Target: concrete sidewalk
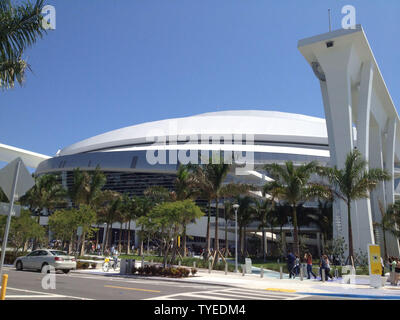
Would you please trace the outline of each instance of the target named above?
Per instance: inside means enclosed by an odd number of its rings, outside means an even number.
[[[247,274],[243,277],[241,273],[237,274],[231,272],[226,275],[223,271],[213,271],[209,274],[207,269],[198,269],[197,275],[186,278],[172,278],[134,275],[121,275],[115,271],[103,272],[97,269],[87,269],[85,270],[77,270],[73,273],[79,273],[94,274],[108,276],[130,278],[151,279],[161,281],[169,281],[210,285],[215,285],[272,291],[321,296],[330,297],[342,297],[358,299],[387,299],[389,300],[396,299],[400,300],[400,287],[391,286],[388,281],[384,287],[377,289],[369,286],[369,280],[367,276],[357,276],[357,284],[343,284],[341,278],[323,282],[318,279],[307,280],[306,278],[302,281],[298,278],[289,280],[286,274],[283,279],[268,277],[261,278],[260,275],[252,274]]]

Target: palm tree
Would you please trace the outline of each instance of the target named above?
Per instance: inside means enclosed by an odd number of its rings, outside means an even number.
[[[57,206],[60,206],[65,203],[65,199],[67,192],[59,182],[57,175],[50,174],[46,174],[41,176],[35,177],[35,185],[20,199],[21,203],[28,206],[33,215],[38,215],[38,220],[45,209],[49,215]]]
[[[96,198],[101,195],[101,190],[106,183],[106,179],[105,174],[101,172],[99,167],[96,167],[95,171],[87,172],[82,171],[78,168],[73,170],[73,183],[69,190],[69,195],[71,200],[77,208],[81,205],[87,205],[96,210]],[[85,252],[85,239],[86,233],[83,231],[81,239],[81,246],[80,255],[83,256]]]
[[[42,26],[43,18],[41,14],[44,4],[44,0],[36,0],[35,4],[29,3],[13,5],[11,0],[0,0],[0,87],[3,89],[13,88],[16,81],[21,85],[23,82],[26,69],[30,69],[30,67],[22,57],[24,50],[35,43],[37,39],[42,37],[47,32]]]
[[[190,166],[189,168],[193,173],[193,180],[192,184],[198,189],[198,194],[203,198],[207,199],[208,203],[207,240],[207,254],[206,258],[208,259],[210,252],[210,231],[211,203],[215,201],[215,236],[214,240],[215,244],[214,252],[213,265],[217,260],[219,255],[223,260],[224,258],[219,249],[219,226],[218,222],[219,218],[219,202],[221,198],[231,197],[246,193],[251,190],[256,189],[252,186],[247,184],[237,183],[224,183],[224,182],[232,165],[223,163],[223,159],[221,157],[218,162],[214,159],[213,163],[211,163],[199,166]]]
[[[193,199],[196,195],[197,191],[195,187],[195,182],[193,176],[190,171],[189,166],[180,165],[177,172],[177,176],[174,182],[175,191],[172,194],[172,198],[175,200],[181,201],[189,199]],[[187,239],[186,231],[188,223],[193,222],[189,219],[183,219],[184,226],[183,227],[183,232],[182,236],[183,240],[183,256],[186,257],[187,253],[187,244],[186,237]]]
[[[351,205],[352,201],[367,198],[369,197],[369,193],[376,187],[379,182],[389,180],[391,179],[390,175],[384,170],[380,169],[367,169],[367,163],[363,158],[361,154],[358,150],[354,150],[347,155],[344,167],[343,169],[339,169],[335,166],[331,168],[329,167],[322,167],[318,168],[318,174],[322,177],[326,177],[330,185],[325,187],[328,187],[334,195],[345,202],[347,206],[348,223],[349,261],[354,265],[353,259],[354,255],[352,230],[351,211]]]
[[[54,211],[56,207],[63,205],[66,201],[67,192],[59,182],[57,175],[50,174],[46,174],[35,178],[35,184],[25,195],[21,197],[20,202],[24,205],[28,206],[30,211],[31,211],[32,215],[37,216],[37,222],[40,223],[40,217],[46,210],[48,215],[49,215]],[[35,249],[37,244],[36,238],[34,241],[33,249]]]
[[[103,239],[104,246],[103,250],[108,247],[111,239],[110,234],[112,228],[112,224],[117,221],[117,216],[122,204],[122,199],[121,195],[117,192],[109,190],[101,191],[94,201],[96,206],[98,215],[98,223],[106,223],[105,230],[105,239]]]
[[[141,200],[136,196],[132,196],[132,197],[124,199],[124,208],[126,211],[126,217],[128,222],[127,243],[127,248],[126,253],[130,255],[130,245],[131,241],[130,237],[131,231],[130,233],[131,227],[131,221],[136,219],[138,216],[139,204],[137,203]]]
[[[219,198],[219,192],[223,184],[223,182],[228,173],[230,166],[229,164],[225,164],[221,161],[217,164],[213,164],[211,163],[203,165],[194,165],[190,167],[192,173],[194,178],[194,183],[199,190],[200,196],[204,199],[208,201],[208,209],[207,232],[206,236],[207,248],[207,256],[204,257],[208,259],[210,252],[210,231],[211,209],[211,204],[214,199],[216,205],[215,230],[215,252],[219,252],[218,229],[218,218],[219,214],[218,210]]]
[[[228,242],[228,221],[233,219],[234,215],[234,211],[232,202],[230,201],[225,201],[224,204],[224,210],[225,230],[225,253],[224,251],[225,257],[228,257],[229,253]]]
[[[265,229],[267,226],[267,213],[269,208],[268,202],[263,199],[254,199],[255,214],[254,218],[260,222],[260,223],[258,228],[261,229],[262,233],[262,244],[263,260],[265,263],[266,253],[266,246],[265,248],[266,240]]]
[[[250,223],[253,218],[254,208],[252,207],[253,201],[253,197],[249,196],[239,196],[235,198],[236,202],[239,206],[237,215],[239,230],[239,242],[240,246],[239,255],[243,257],[246,255],[246,226]]]
[[[391,234],[398,238],[400,237],[400,232],[397,227],[396,220],[399,214],[400,202],[397,201],[393,204],[389,205],[386,211],[384,209],[380,200],[379,203],[380,210],[382,217],[381,222],[374,222],[373,225],[375,228],[379,228],[382,230],[384,247],[384,257],[386,258],[388,257],[387,250],[386,232]]]
[[[317,163],[313,161],[307,164],[303,164],[295,167],[292,161],[286,161],[283,166],[276,164],[269,164],[264,167],[269,173],[275,181],[269,182],[267,184],[275,198],[286,201],[291,206],[292,214],[294,249],[294,253],[299,255],[299,242],[297,216],[297,207],[299,203],[311,198],[318,194],[322,194],[324,190],[321,186],[314,184],[310,184],[311,175],[316,171]]]

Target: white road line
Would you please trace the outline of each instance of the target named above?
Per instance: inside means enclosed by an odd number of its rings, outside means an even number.
[[[227,291],[221,292],[223,291],[215,291],[211,293],[213,294],[222,295],[232,297],[233,300],[240,300],[245,298],[257,300],[274,300],[274,298],[272,298],[266,295],[262,296],[258,296],[240,293],[233,292]],[[238,298],[233,298],[236,297]]]
[[[307,297],[306,295],[296,295],[276,294],[256,292],[248,290],[244,290],[234,288],[223,290],[204,291],[188,292],[183,292],[169,295],[150,298],[145,300],[174,300],[181,299],[179,297],[196,297],[204,299],[225,300],[240,300],[240,298],[244,299],[265,300],[295,300]],[[226,296],[226,298],[221,296]],[[239,297],[239,299],[236,298]]]
[[[219,296],[214,296],[211,294],[208,293],[208,292],[204,295],[193,293],[187,293],[183,295],[185,296],[192,297],[196,297],[209,300],[232,300],[228,298],[224,298]]]
[[[136,279],[130,278],[132,279],[111,277],[95,276],[91,276],[69,275],[65,275],[63,276],[69,277],[86,279],[101,280],[114,281],[116,282],[133,283],[152,284],[159,285],[177,287],[183,287],[181,288],[188,287],[193,288],[193,285],[187,284],[182,284],[174,282],[164,281],[156,279],[152,279],[144,280]],[[215,289],[215,286],[210,286],[194,284],[199,286],[195,288],[208,289],[210,288]]]
[[[274,299],[288,299],[297,297],[297,295],[293,295],[281,294],[268,293],[266,292],[265,294],[256,292],[252,293],[248,292],[242,292],[238,290],[230,290],[230,292],[240,294],[250,295],[264,297],[268,297]]]
[[[68,298],[82,300],[92,300],[94,299],[80,297],[72,296],[65,295],[55,294],[44,292],[35,291],[31,290],[14,288],[8,287],[7,290],[11,290],[24,292],[38,294],[42,295],[46,295],[47,297],[51,297]],[[8,296],[6,293],[6,300]]]

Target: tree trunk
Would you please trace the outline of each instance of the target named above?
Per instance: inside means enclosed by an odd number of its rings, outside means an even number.
[[[227,226],[228,220],[226,218],[226,213],[225,216],[225,255],[227,258],[228,254],[228,231]]]
[[[383,235],[384,249],[384,259],[388,258],[387,257],[387,252],[386,237],[386,233],[385,235],[386,231],[385,228],[382,228]]]
[[[266,241],[266,237],[264,225],[262,227],[262,245],[263,259],[264,263],[266,259],[266,247],[265,245]]]
[[[84,256],[85,254],[85,240],[86,232],[82,232],[81,241],[81,243],[80,256]]]
[[[298,231],[297,222],[296,205],[294,204],[292,205],[293,223],[293,234],[294,248],[293,252],[299,256],[300,256],[299,247]]]
[[[218,231],[219,231],[218,220],[219,215],[218,208],[219,210],[218,196],[216,199],[216,206],[215,223],[215,249],[214,249],[217,253],[218,255],[219,249],[219,238]]]
[[[183,234],[183,257],[186,257],[187,255],[187,250],[186,235],[186,224],[184,225]]]
[[[247,257],[247,238],[246,240],[247,234],[247,226],[245,225],[243,229],[244,233],[243,235],[244,241],[244,257]]]
[[[350,262],[354,268],[354,258],[353,239],[352,233],[351,218],[351,202],[349,201],[347,202],[348,210],[348,229],[349,247],[349,258]]]
[[[243,255],[243,228],[240,224],[239,229],[239,246],[238,250],[239,254],[238,254],[241,258]]]
[[[210,226],[211,208],[211,201],[209,201],[208,210],[207,230],[206,236],[206,240],[207,250],[206,255],[204,255],[205,260],[208,260],[209,256],[210,248]]]
[[[119,236],[118,251],[121,252],[122,250],[121,246],[122,238],[122,232],[123,224],[121,221],[120,224]]]
[[[129,220],[128,225],[128,231],[127,246],[127,251],[126,251],[129,256],[130,253],[131,244],[130,237],[130,233],[131,235],[130,228],[131,220]]]

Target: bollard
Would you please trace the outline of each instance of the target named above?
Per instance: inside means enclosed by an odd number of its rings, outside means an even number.
[[[303,265],[301,265],[300,270],[300,280],[303,281]]]
[[[194,260],[193,264],[193,268],[196,268],[196,262]]]
[[[151,263],[152,265],[154,260],[152,258]]]
[[[242,276],[245,276],[245,265],[242,265]]]
[[[142,268],[144,268],[144,256],[142,256]]]
[[[211,270],[212,266],[211,262],[209,262],[209,273],[211,273]]]
[[[260,277],[263,278],[264,274],[264,270],[262,266],[260,270]]]
[[[335,268],[334,274],[335,272],[335,278],[338,279],[338,270]]]
[[[281,265],[280,268],[280,279],[283,279],[283,269]]]
[[[229,264],[225,263],[225,275],[227,275],[228,271],[228,265]]]
[[[322,281],[325,282],[325,275],[326,277],[325,273],[325,269],[322,269],[321,272]]]
[[[2,278],[2,284],[0,296],[0,300],[5,300],[6,291],[8,279],[8,275],[6,274],[4,274]]]
[[[181,265],[181,261],[179,259],[178,264],[179,268]]]

